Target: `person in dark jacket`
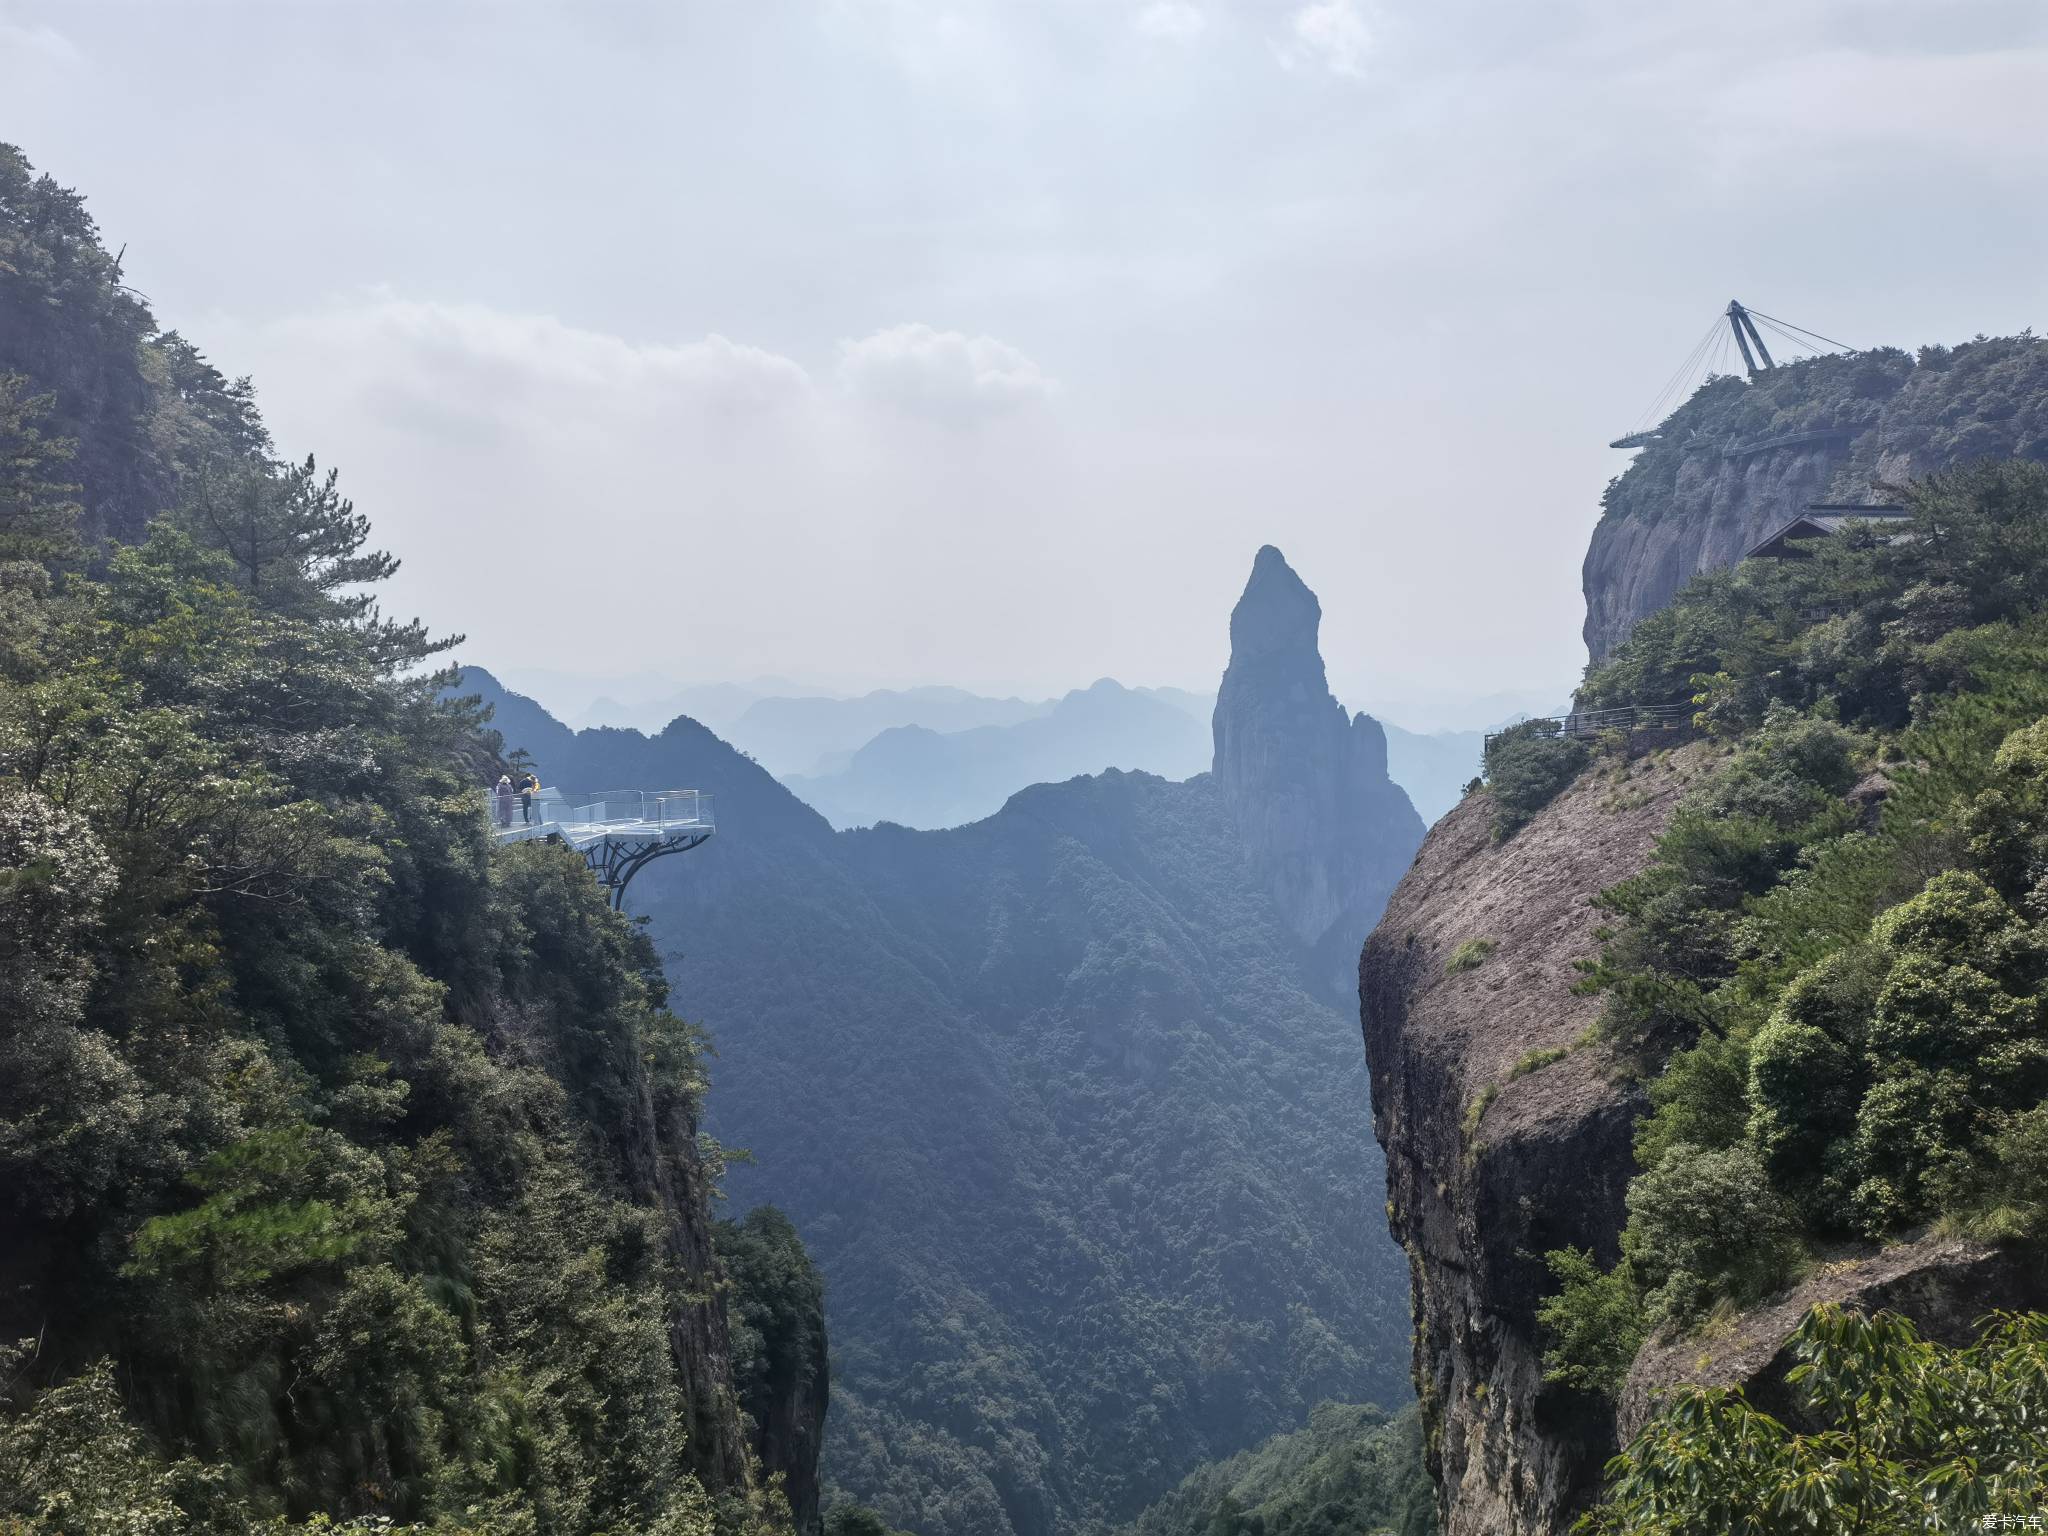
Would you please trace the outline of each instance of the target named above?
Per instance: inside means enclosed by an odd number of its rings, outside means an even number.
[[[528,770],[517,783],[523,823],[530,824],[532,820],[533,795],[541,788],[539,780],[532,771]]]

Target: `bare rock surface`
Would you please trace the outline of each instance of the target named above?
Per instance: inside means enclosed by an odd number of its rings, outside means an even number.
[[[1334,1002],[1348,992],[1353,957],[1423,837],[1423,823],[1402,789],[1388,776],[1386,735],[1379,722],[1362,713],[1351,716],[1329,691],[1319,646],[1320,604],[1276,548],[1263,546],[1230,621],[1231,655],[1213,716],[1214,775],[1240,833],[1250,863],[1299,939],[1309,948],[1314,982]]]
[[[1609,518],[1595,529],[1582,570],[1587,609],[1583,635],[1593,662],[1604,660],[1641,619],[1665,606],[1698,573],[1732,566],[1749,549],[1815,502],[1829,499],[1832,481],[1848,457],[1849,443],[1840,440],[1780,449],[1740,459],[1702,452],[1687,459],[1677,475],[1669,508],[1654,520],[1640,517]]]

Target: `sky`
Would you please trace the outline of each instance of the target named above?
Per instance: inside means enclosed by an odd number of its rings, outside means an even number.
[[[1226,618],[1261,543],[1276,543],[1322,599],[1324,654],[1339,697],[1417,718],[1515,690],[1561,695],[1581,669],[1579,563],[1626,431],[1730,296],[1848,343],[1915,346],[2048,322],[2048,6],[2029,0],[745,0],[567,5],[445,0],[0,0],[0,134],[88,200],[133,285],[230,375],[251,374],[281,451],[330,463],[402,564],[388,606],[468,637],[459,655],[483,666],[714,681],[772,675],[835,690],[938,682],[1037,697],[1096,679],[1212,689],[1227,657]]]

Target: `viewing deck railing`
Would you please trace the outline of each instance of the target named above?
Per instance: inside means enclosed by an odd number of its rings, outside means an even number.
[[[1587,711],[1561,711],[1554,715],[1530,717],[1507,729],[1529,729],[1528,734],[1550,738],[1591,739],[1610,731],[1676,730],[1690,726],[1699,707],[1691,700],[1659,705],[1638,705]],[[1488,750],[1503,732],[1487,733],[1484,744]]]
[[[614,830],[652,838],[695,830],[710,830],[715,824],[712,794],[691,789],[651,790],[605,790],[572,802],[552,786],[533,793],[530,806],[523,806],[519,794],[501,798],[494,789],[483,792],[487,813],[499,834],[567,833],[577,837]]]

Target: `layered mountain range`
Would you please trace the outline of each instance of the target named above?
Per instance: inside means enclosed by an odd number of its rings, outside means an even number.
[[[1401,1260],[1366,1196],[1380,1173],[1365,1127],[1365,1076],[1329,957],[1356,949],[1421,836],[1421,821],[1387,776],[1378,726],[1331,700],[1316,646],[1318,604],[1276,551],[1266,549],[1232,618],[1234,654],[1215,713],[1216,770],[1182,782],[1116,771],[1025,789],[985,821],[937,833],[890,826],[839,833],[753,762],[688,719],[653,737],[617,730],[573,732],[472,672],[509,743],[531,750],[550,783],[696,785],[717,792],[721,832],[702,851],[651,865],[631,894],[668,966],[676,1006],[717,1038],[715,1132],[757,1159],[729,1175],[735,1201],[771,1200],[792,1215],[825,1273],[834,1362],[827,1477],[925,1536],[1065,1532],[1132,1515],[1194,1467],[1300,1425],[1319,1400],[1404,1400],[1408,1328]]]
[[[781,781],[840,828],[890,821],[918,829],[958,826],[995,813],[1016,790],[1037,783],[1058,781],[1113,766],[1181,780],[1206,769],[1210,755],[1207,722],[1166,690],[1132,689],[1106,678],[1067,694],[1041,713],[1014,721],[946,731],[912,723],[884,729],[855,751],[810,774],[781,774]]]

